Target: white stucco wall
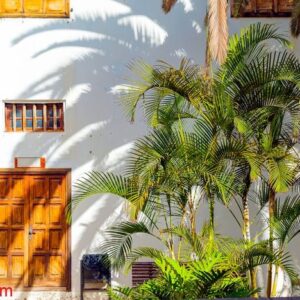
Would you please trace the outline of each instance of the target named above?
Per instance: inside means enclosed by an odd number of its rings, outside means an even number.
[[[93,169],[115,171],[121,169],[126,155],[133,141],[144,134],[147,130],[141,114],[135,123],[131,125],[125,117],[116,97],[110,90],[115,86],[124,82],[124,77],[127,72],[126,65],[133,59],[142,58],[151,63],[160,58],[176,65],[182,56],[186,56],[198,63],[204,63],[205,41],[204,17],[206,9],[206,0],[180,0],[173,11],[167,15],[161,12],[161,0],[71,0],[71,19],[0,19],[0,100],[29,99],[62,99],[66,100],[65,123],[65,133],[4,133],[4,105],[0,101],[0,168],[13,168],[13,158],[17,156],[45,156],[47,161],[47,167],[64,168],[72,168],[73,183],[85,172]],[[102,197],[102,201],[89,200],[81,204],[73,216],[72,235],[72,291],[79,292],[79,262],[83,253],[95,251],[97,244],[106,225],[122,215],[121,203],[110,197]],[[230,20],[230,32],[236,32],[241,27],[258,20],[250,19],[247,20]],[[283,30],[288,30],[288,19],[273,20],[268,18],[268,22],[276,21]],[[234,225],[230,223],[220,226],[224,232],[231,232]],[[116,283],[130,281],[129,277],[125,279],[115,274],[113,279]]]

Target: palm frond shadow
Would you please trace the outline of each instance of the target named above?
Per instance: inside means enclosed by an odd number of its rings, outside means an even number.
[[[99,14],[92,12],[80,15],[79,11],[74,13],[74,18],[69,20],[44,20],[36,27],[32,26],[15,36],[11,37],[11,49],[21,49],[25,43],[31,43],[35,45],[30,51],[28,61],[45,63],[51,67],[49,72],[38,71],[40,76],[38,80],[34,80],[15,97],[19,99],[66,99],[65,122],[66,129],[64,133],[41,133],[25,134],[10,152],[11,157],[22,155],[46,156],[48,167],[73,167],[74,179],[82,175],[85,170],[107,168],[107,160],[114,151],[120,149],[145,132],[147,127],[143,124],[133,129],[124,117],[114,95],[109,93],[112,86],[123,80],[122,76],[126,69],[125,65],[137,52],[147,56],[151,53],[159,55],[162,41],[166,44],[165,56],[169,57],[174,48],[180,48],[181,44],[170,20],[166,21],[163,14],[157,22],[156,35],[152,36],[148,27],[147,36],[142,35],[140,28],[145,29],[146,21],[153,19],[156,3],[148,3],[150,10],[146,12],[141,2],[129,1],[128,9],[121,1],[113,1],[112,10],[117,5],[123,6],[119,13],[113,12]],[[119,218],[122,213],[119,202],[103,201],[99,206],[94,202],[100,198],[95,198],[89,203],[82,203],[78,211],[73,214],[73,222],[81,231],[84,238],[79,241],[73,254],[73,269],[79,274],[79,262],[83,251],[94,251],[93,246],[98,235],[102,234],[99,229],[106,225],[109,220],[98,216],[111,216],[110,223]],[[138,36],[134,37],[134,31],[131,25],[122,25],[120,20],[125,16],[144,15],[143,22],[138,29]],[[51,68],[52,61],[47,58],[55,59],[55,54],[59,60],[65,55],[67,63],[63,62],[61,66]],[[115,169],[122,168],[122,161],[125,154],[124,150],[117,158],[113,157]],[[82,219],[82,215],[90,210],[91,202],[94,208],[93,217],[88,220],[88,224]],[[182,28],[182,32],[190,32],[192,25],[184,20]],[[45,44],[38,41],[45,36],[50,37]],[[188,51],[198,55],[198,51],[189,47]],[[78,277],[74,279],[74,286],[79,287]],[[159,36],[165,32],[169,35],[168,39]],[[72,56],[75,47],[80,55]],[[187,21],[189,16],[184,14],[180,17]],[[175,62],[178,58],[171,56]],[[30,76],[29,69],[26,76]]]

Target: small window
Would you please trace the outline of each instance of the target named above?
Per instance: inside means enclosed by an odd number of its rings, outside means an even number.
[[[63,103],[39,104],[11,104],[5,103],[5,109],[6,131],[32,131],[36,132],[41,131],[64,131],[64,118]]]
[[[237,3],[241,1],[231,0],[231,15],[234,17],[287,17],[291,16],[291,13],[294,7],[294,0],[250,0],[247,6],[243,7]]]
[[[64,18],[69,17],[70,13],[69,12],[69,0],[0,0],[0,17],[39,17]]]

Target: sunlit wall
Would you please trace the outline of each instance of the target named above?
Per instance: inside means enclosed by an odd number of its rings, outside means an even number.
[[[13,168],[13,159],[17,156],[45,156],[48,168],[72,168],[72,177],[73,183],[88,170],[121,171],[126,156],[134,140],[147,132],[142,113],[138,115],[134,125],[128,122],[115,94],[115,86],[125,82],[129,73],[126,66],[131,61],[140,58],[152,63],[160,59],[176,65],[185,56],[197,63],[204,64],[205,36],[204,19],[206,11],[206,0],[180,0],[171,13],[166,15],[161,11],[161,0],[71,0],[71,19],[0,19],[0,168]],[[72,230],[72,287],[74,292],[79,292],[79,262],[82,254],[96,252],[103,228],[123,215],[121,202],[107,195],[99,201],[95,198],[85,202],[74,212]],[[65,122],[65,133],[5,133],[3,99],[13,99],[62,99],[66,101]],[[243,26],[256,21],[254,18],[246,20],[230,20],[230,32],[236,32]],[[225,232],[238,232],[236,225],[231,222],[225,222],[223,217],[217,221]],[[269,19],[268,22],[277,22],[283,30],[288,31],[288,19]],[[130,276],[114,275],[113,279],[116,284],[130,282]]]

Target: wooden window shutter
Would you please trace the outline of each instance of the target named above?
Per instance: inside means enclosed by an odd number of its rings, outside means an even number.
[[[45,17],[58,18],[69,17],[70,12],[69,3],[70,0],[0,0],[0,17],[38,17],[42,18]]]
[[[5,126],[7,131],[9,131],[13,130],[13,105],[11,104],[7,105],[6,104],[5,111]]]
[[[290,16],[294,5],[294,0],[250,0],[248,5],[241,10],[237,15],[235,10],[237,6],[235,0],[231,0],[232,2],[232,16],[245,17],[281,17],[279,16],[285,17]]]
[[[273,9],[274,0],[256,0],[256,9],[258,13],[263,13],[272,11]]]
[[[294,7],[294,0],[278,0],[278,12],[287,13],[292,12],[292,11]]]
[[[68,1],[64,0],[46,0],[45,3],[45,7],[46,13],[51,14],[65,14],[68,9]]]
[[[132,285],[133,287],[137,286],[150,279],[152,279],[156,278],[158,273],[158,269],[157,268],[153,262],[137,262],[133,264],[132,269]]]
[[[24,10],[25,14],[35,13],[40,14],[43,12],[43,0],[24,0]]]
[[[248,5],[245,9],[244,12],[247,13],[262,13],[271,12],[273,9],[273,0],[250,0]]]
[[[243,9],[242,14],[251,13],[256,11],[256,1],[254,1],[250,0],[248,5]],[[231,1],[234,2],[235,2],[235,0]]]
[[[17,13],[21,13],[22,11],[22,1],[20,0],[3,0],[1,1],[0,2],[0,13],[9,14]]]

